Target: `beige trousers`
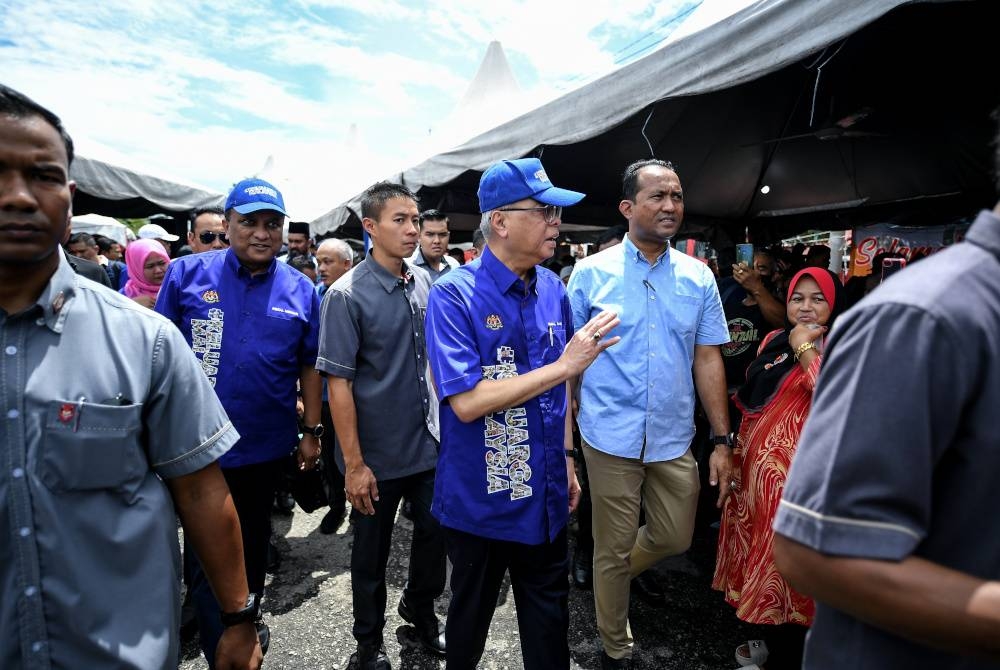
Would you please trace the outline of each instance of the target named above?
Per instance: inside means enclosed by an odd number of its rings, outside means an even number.
[[[641,460],[610,455],[595,449],[584,441],[583,450],[587,465],[593,508],[594,562],[594,591],[598,629],[606,654],[616,659],[632,656],[633,639],[628,620],[630,580],[662,559],[686,551],[691,543],[700,486],[697,463],[689,449],[682,457],[669,461],[645,463]],[[645,525],[638,527],[640,504],[645,510]]]

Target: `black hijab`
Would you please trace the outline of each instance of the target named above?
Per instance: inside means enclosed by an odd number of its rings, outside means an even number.
[[[798,365],[789,342],[789,334],[794,326],[786,320],[786,328],[773,336],[748,368],[746,383],[739,388],[733,399],[743,415],[758,413],[772,400],[788,376]],[[843,305],[842,284],[837,275],[823,268],[808,267],[799,271],[788,285],[786,304],[790,301],[796,285],[803,277],[808,276],[816,281],[826,300],[831,305],[831,312],[826,324],[828,329],[832,326]]]

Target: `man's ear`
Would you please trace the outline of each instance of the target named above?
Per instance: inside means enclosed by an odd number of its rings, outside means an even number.
[[[491,214],[490,222],[491,228],[498,237],[505,238],[508,236],[508,232],[506,224],[506,218],[503,212],[496,210],[494,210]]]
[[[376,220],[366,217],[362,219],[362,228],[372,237],[375,228]]]
[[[618,208],[620,212],[624,217],[628,221],[631,217],[633,208],[635,203],[629,200],[622,200],[619,204]]]

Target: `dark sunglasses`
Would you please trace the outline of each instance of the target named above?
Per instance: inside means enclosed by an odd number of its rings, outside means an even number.
[[[199,235],[200,242],[204,244],[210,244],[214,242],[217,237],[222,243],[227,245],[229,244],[229,240],[226,234],[222,232],[203,231]]]

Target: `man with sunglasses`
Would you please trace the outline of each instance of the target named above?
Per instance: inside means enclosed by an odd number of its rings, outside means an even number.
[[[223,212],[219,207],[197,209],[192,215],[189,222],[189,230],[187,236],[187,241],[194,254],[228,248],[229,243],[223,223]]]
[[[441,445],[432,510],[444,528],[448,553],[453,566],[447,631],[447,667],[451,670],[474,670],[481,658],[504,572],[510,571],[525,670],[566,670],[570,663],[568,645],[567,520],[580,495],[574,465],[568,383],[619,338],[604,338],[619,321],[614,313],[602,313],[574,333],[572,315],[564,287],[557,275],[539,265],[554,254],[563,207],[578,203],[585,195],[553,186],[538,159],[530,158],[496,163],[483,174],[478,192],[487,246],[479,258],[444,275],[430,289],[426,328],[428,352],[440,402]]]
[[[270,515],[275,489],[287,456],[298,446],[299,467],[314,468],[321,452],[319,440],[322,434],[320,379],[314,369],[318,346],[319,300],[310,281],[298,271],[274,259],[280,247],[285,213],[282,195],[272,184],[256,178],[238,182],[227,198],[223,226],[231,245],[224,251],[184,256],[171,263],[158,296],[156,310],[176,323],[194,352],[241,437],[234,447],[219,460],[239,516],[249,588],[259,600],[263,593],[270,533]],[[191,576],[192,597],[198,617],[201,645],[210,667],[214,667],[214,648],[224,626],[216,600],[197,564]],[[302,389],[304,434],[300,439],[296,408],[297,386]],[[262,641],[266,629],[261,621]]]

